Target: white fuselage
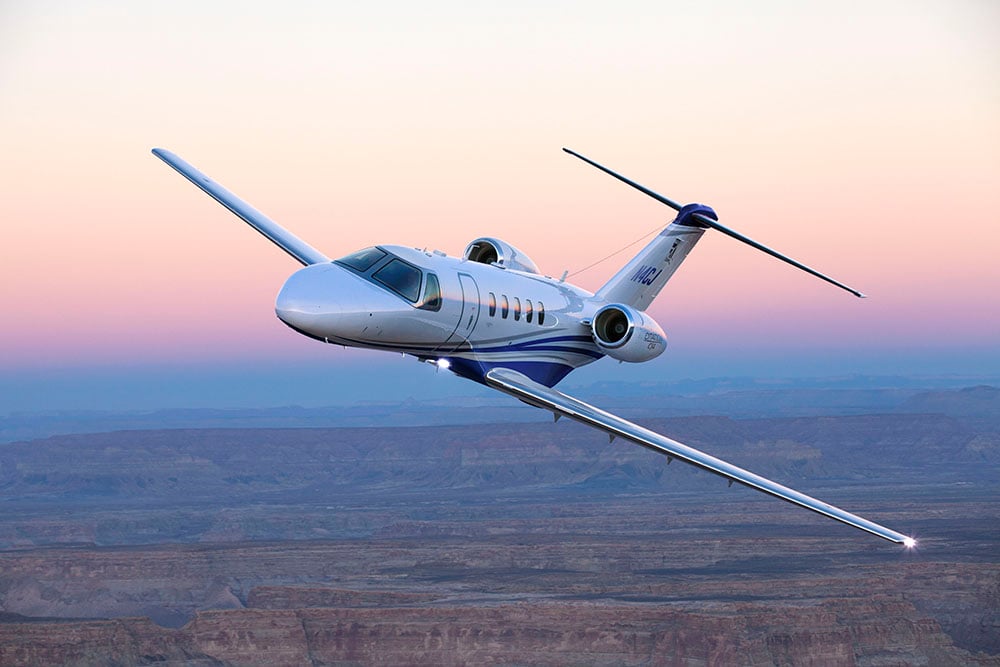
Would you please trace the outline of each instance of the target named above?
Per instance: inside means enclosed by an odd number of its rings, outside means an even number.
[[[550,387],[572,370],[604,356],[591,336],[590,319],[604,302],[581,288],[544,276],[400,246],[377,246],[386,255],[362,271],[337,261],[307,266],[289,277],[276,300],[276,316],[300,333],[328,343],[400,352],[426,360],[440,361],[462,376],[482,382],[487,371],[496,366],[512,368]],[[419,291],[415,300],[396,292],[378,279],[381,269],[394,259],[420,270]],[[430,276],[436,277],[440,288],[440,301],[427,303]]]

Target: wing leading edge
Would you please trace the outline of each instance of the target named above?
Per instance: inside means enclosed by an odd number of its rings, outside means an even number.
[[[218,183],[212,180],[192,165],[171,151],[155,147],[151,152],[170,166],[192,183],[304,265],[330,262],[329,258],[319,251],[254,208]]]
[[[675,458],[744,485],[870,533],[889,541],[911,547],[916,545],[914,539],[767,479],[678,442],[531,380],[519,372],[503,368],[495,368],[486,373],[486,382],[492,387],[532,405],[575,420],[607,433],[614,437],[620,437],[665,455],[671,460]]]

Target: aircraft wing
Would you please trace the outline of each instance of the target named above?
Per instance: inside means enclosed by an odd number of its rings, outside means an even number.
[[[665,455],[669,460],[676,459],[727,478],[731,483],[736,482],[868,532],[889,541],[911,547],[915,546],[914,539],[767,479],[647,429],[536,382],[516,371],[504,368],[495,368],[487,372],[485,377],[489,386],[513,396],[529,404],[552,412],[557,416],[564,416],[605,432],[613,437],[620,437]]]
[[[171,151],[155,147],[151,152],[165,162],[188,180],[304,265],[323,263],[331,261],[325,255],[254,208],[218,183],[209,178],[192,165]]]

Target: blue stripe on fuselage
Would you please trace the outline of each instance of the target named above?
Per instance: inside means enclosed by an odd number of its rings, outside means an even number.
[[[324,339],[291,327],[297,331],[317,340],[349,346],[399,351],[416,355],[432,355],[436,353],[446,356],[457,352],[467,354],[489,354],[519,352],[559,352],[584,355],[594,359],[603,358],[604,354],[590,347],[573,347],[566,345],[550,345],[556,342],[568,342],[593,343],[589,336],[556,336],[538,339],[531,341],[484,347],[468,347],[468,343],[463,343],[457,350],[445,351],[438,345],[398,343],[380,343],[342,338],[332,338]]]
[[[488,347],[475,347],[474,351],[478,353],[509,352],[522,351],[526,352],[535,351],[556,351],[582,354],[597,359],[603,358],[603,354],[591,348],[551,345],[558,342],[571,342],[592,343],[592,338],[588,336],[554,336],[518,343],[512,343],[504,345]]]
[[[485,384],[485,374],[492,368],[508,368],[519,371],[533,380],[550,387],[555,385],[577,366],[559,362],[527,359],[517,360],[508,359],[492,361],[477,357],[481,354],[488,356],[516,353],[529,357],[533,352],[556,352],[566,354],[576,354],[594,359],[603,358],[603,354],[593,349],[550,344],[558,342],[592,343],[590,336],[553,336],[526,342],[482,348],[464,348],[447,352],[435,347],[400,344],[378,344],[372,342],[333,338],[327,339],[318,337],[288,325],[298,332],[322,342],[360,347],[391,349],[408,353],[423,359],[433,358],[439,355],[449,360],[451,369],[458,375]]]

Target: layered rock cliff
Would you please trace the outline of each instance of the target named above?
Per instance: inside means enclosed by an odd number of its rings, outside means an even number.
[[[135,618],[75,623],[0,623],[0,665],[70,664],[142,664],[327,665],[341,664],[442,665],[492,664],[579,665],[794,665],[820,667],[828,665],[937,665],[1000,664],[995,658],[975,656],[954,647],[934,620],[923,616],[904,600],[877,596],[864,604],[856,600],[828,600],[816,605],[717,604],[698,610],[680,605],[535,604],[529,603],[482,607],[455,606],[310,608],[289,610],[253,609],[202,612],[183,629],[169,630]]]

